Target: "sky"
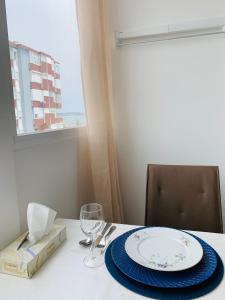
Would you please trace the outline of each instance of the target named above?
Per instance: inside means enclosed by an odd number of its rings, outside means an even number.
[[[79,38],[77,26],[75,2],[74,0],[40,0],[36,1],[26,0],[6,0],[7,21],[8,25],[9,40],[19,42],[37,50],[45,52],[49,54],[60,63],[61,86],[63,106],[62,111],[65,112],[84,112],[80,66],[80,59]]]

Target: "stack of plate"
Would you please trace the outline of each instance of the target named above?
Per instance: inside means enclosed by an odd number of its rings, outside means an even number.
[[[113,277],[123,285],[137,293],[158,299],[192,299],[203,295],[214,289],[219,283],[223,276],[223,265],[220,258],[213,248],[201,239],[183,231],[161,227],[146,227],[129,231],[115,239],[106,251],[105,260],[107,268]]]

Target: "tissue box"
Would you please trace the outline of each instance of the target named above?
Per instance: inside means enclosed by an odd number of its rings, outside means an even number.
[[[0,272],[27,278],[31,278],[33,275],[41,266],[46,260],[59,246],[66,238],[66,226],[62,225],[54,224],[52,229],[48,235],[43,237],[42,239],[33,246],[29,247],[29,241],[25,242],[23,246],[18,251],[17,249],[18,245],[25,235],[24,234],[6,248],[0,252]]]

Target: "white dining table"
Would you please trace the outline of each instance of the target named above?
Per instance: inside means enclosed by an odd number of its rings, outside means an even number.
[[[63,243],[34,276],[30,279],[21,278],[4,274],[0,274],[0,300],[138,300],[147,298],[134,293],[124,287],[111,277],[104,263],[101,267],[95,268],[87,268],[82,261],[89,250],[82,247],[78,242],[85,237],[80,229],[80,224],[78,220],[58,219],[57,222],[66,224],[67,230],[67,240]],[[216,250],[221,257],[225,264],[225,235],[212,233],[200,232],[192,232],[192,233],[203,239]],[[225,279],[223,279],[219,286],[213,291],[198,299],[221,300],[225,298]],[[131,229],[138,227],[133,225],[115,224],[117,228],[113,234],[112,239],[125,232]]]

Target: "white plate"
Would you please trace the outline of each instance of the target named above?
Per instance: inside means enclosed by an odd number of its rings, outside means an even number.
[[[179,230],[161,227],[152,227],[148,228],[145,228],[138,231],[129,236],[125,243],[125,249],[129,257],[137,263],[151,269],[162,271],[181,271],[192,267],[200,261],[203,255],[203,250],[201,245],[195,238],[188,234]]]

